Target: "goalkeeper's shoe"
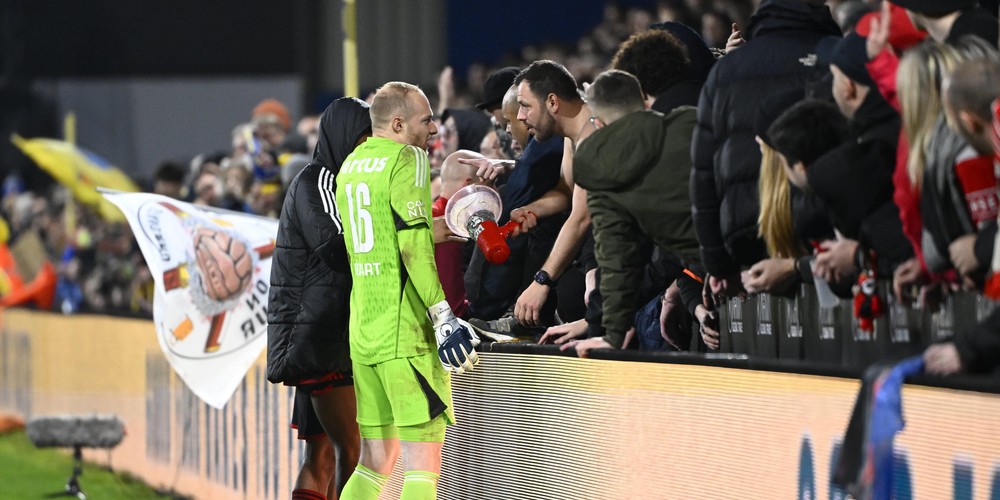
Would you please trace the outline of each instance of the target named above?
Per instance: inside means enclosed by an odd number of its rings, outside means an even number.
[[[494,342],[513,342],[522,339],[535,340],[545,333],[546,327],[528,327],[520,325],[513,316],[504,316],[495,320],[486,320],[471,318],[468,322],[481,337]]]

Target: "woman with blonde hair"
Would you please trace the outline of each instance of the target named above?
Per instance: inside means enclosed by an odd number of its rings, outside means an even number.
[[[753,293],[786,291],[801,273],[798,259],[809,254],[796,232],[794,223],[792,187],[779,154],[771,144],[767,129],[783,112],[805,97],[803,89],[770,95],[763,100],[756,116],[754,129],[762,155],[758,185],[760,210],[758,220],[758,234],[765,242],[769,258],[755,263],[743,277],[743,284],[748,292]]]
[[[902,124],[897,153],[897,164],[893,180],[895,186],[893,199],[899,209],[904,233],[914,249],[915,257],[898,266],[894,273],[894,291],[899,300],[907,302],[914,297],[903,290],[926,283],[929,279],[922,244],[923,224],[920,204],[927,149],[938,118],[943,115],[940,90],[944,75],[963,59],[962,54],[953,47],[928,40],[906,51],[901,62],[888,42],[891,16],[884,5],[882,14],[874,20],[867,40],[868,70],[883,97],[901,114]]]
[[[948,245],[955,237],[975,231],[975,226],[968,222],[968,213],[963,193],[951,193],[952,188],[961,190],[961,180],[956,173],[956,166],[961,161],[975,160],[975,152],[958,133],[947,126],[941,92],[942,80],[961,62],[984,55],[977,43],[956,46],[926,41],[904,53],[895,77],[898,83],[898,103],[902,119],[902,139],[907,139],[906,155],[898,159],[894,179],[895,187],[894,200],[899,208],[905,234],[913,247],[916,257],[898,267],[894,276],[896,294],[904,300],[912,298],[916,293],[904,293],[905,289],[945,278],[941,273],[950,268]],[[939,179],[929,193],[927,184],[932,179]],[[928,221],[933,226],[930,232],[927,227]]]
[[[918,196],[922,189],[922,181],[927,159],[927,151],[937,120],[945,114],[940,91],[943,78],[964,58],[953,46],[927,41],[907,51],[900,62],[897,75],[899,102],[901,112],[903,132],[909,140],[908,157],[906,161],[906,171],[911,184]]]

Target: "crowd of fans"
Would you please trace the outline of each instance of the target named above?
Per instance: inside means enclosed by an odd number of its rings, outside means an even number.
[[[565,345],[583,355],[598,347],[711,351],[719,347],[717,306],[745,293],[793,294],[801,284],[823,280],[842,298],[871,293],[870,281],[891,281],[892,300],[933,309],[942,295],[964,288],[1000,298],[1000,278],[995,278],[998,203],[993,135],[1000,84],[996,6],[969,1],[894,0],[890,2],[786,0],[664,0],[652,11],[607,6],[602,22],[575,45],[530,46],[493,66],[475,65],[460,79],[445,68],[432,95],[441,129],[430,151],[436,216],[459,188],[476,182],[497,186],[505,207],[500,223],[518,222],[508,261],[499,266],[486,261],[471,243],[453,242],[442,229],[438,263],[451,307],[487,336],[524,336]],[[150,314],[151,280],[126,226],[104,222],[57,191],[43,196],[20,190],[14,177],[5,183],[2,209],[15,235],[36,231],[56,263],[60,279],[54,309]],[[318,117],[305,117],[294,125],[286,106],[268,99],[253,109],[248,123],[235,126],[227,151],[198,156],[187,165],[164,162],[148,185],[151,191],[198,204],[274,217],[280,212],[284,187],[309,162],[317,139]],[[981,326],[927,351],[928,368],[935,372],[989,371],[1000,358],[1000,318],[995,313]],[[856,315],[878,314],[863,307]]]
[[[459,148],[476,150],[492,159],[517,159],[513,169],[481,159],[465,181],[497,184],[511,217],[529,237],[513,244],[511,261],[499,267],[472,259],[464,274],[470,321],[482,334],[528,336],[565,345],[583,355],[598,347],[712,351],[719,346],[717,306],[750,292],[794,296],[803,283],[826,282],[840,298],[853,298],[855,319],[861,329],[870,329],[889,301],[934,310],[945,295],[963,289],[984,291],[991,298],[998,201],[993,142],[993,103],[1000,95],[996,13],[972,1],[944,3],[918,0],[819,2],[796,0],[764,0],[746,23],[734,22],[726,36],[711,37],[713,13],[701,16],[701,34],[677,20],[692,21],[664,2],[650,28],[632,33],[608,58],[560,55],[557,48],[539,51],[534,62],[491,72],[476,107],[492,113],[493,131],[482,117],[448,121],[461,112],[448,107],[437,162],[446,164],[455,147],[446,138],[456,134]],[[990,371],[1000,359],[998,317],[995,313],[981,325],[927,351],[926,359],[931,372]],[[547,179],[535,153],[555,140],[546,153],[561,159],[562,176]],[[589,38],[592,43],[615,26],[613,8]],[[887,297],[879,297],[877,281],[892,283]],[[450,90],[447,73],[440,88],[446,107]],[[631,10],[621,24],[626,27],[642,16]],[[516,129],[525,124],[531,137],[526,145]],[[539,187],[527,194],[523,180]],[[724,4],[739,18],[739,5]]]
[[[42,193],[26,190],[17,174],[12,174],[4,181],[1,211],[10,229],[8,240],[15,259],[31,260],[23,254],[39,247],[17,243],[27,240],[36,240],[56,269],[55,296],[50,298],[43,287],[33,296],[24,296],[28,303],[69,313],[82,312],[150,317],[152,313],[153,279],[126,222],[103,220],[94,208],[74,200],[66,187],[54,184]],[[236,211],[275,218],[280,211],[285,188],[298,171],[310,162],[317,139],[318,116],[306,116],[293,125],[287,106],[273,99],[266,99],[248,112],[249,122],[234,127],[230,149],[196,156],[187,164],[167,160],[157,167],[152,178],[140,181],[140,185],[149,191],[202,206]]]

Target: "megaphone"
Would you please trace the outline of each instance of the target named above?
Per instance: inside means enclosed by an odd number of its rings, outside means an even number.
[[[496,265],[504,264],[510,254],[510,250],[505,240],[519,224],[512,221],[499,228],[496,221],[502,212],[502,203],[499,193],[488,186],[473,184],[460,189],[449,200],[445,209],[445,220],[450,230],[458,236],[475,239],[479,248],[490,263]]]

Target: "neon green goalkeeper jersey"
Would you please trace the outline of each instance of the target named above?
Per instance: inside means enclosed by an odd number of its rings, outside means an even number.
[[[350,300],[350,343],[352,360],[371,365],[398,358],[411,357],[437,349],[433,329],[425,311],[445,298],[435,266],[431,210],[429,161],[425,150],[372,136],[345,159],[337,178],[335,203],[344,225],[344,237],[351,265],[353,282]]]

